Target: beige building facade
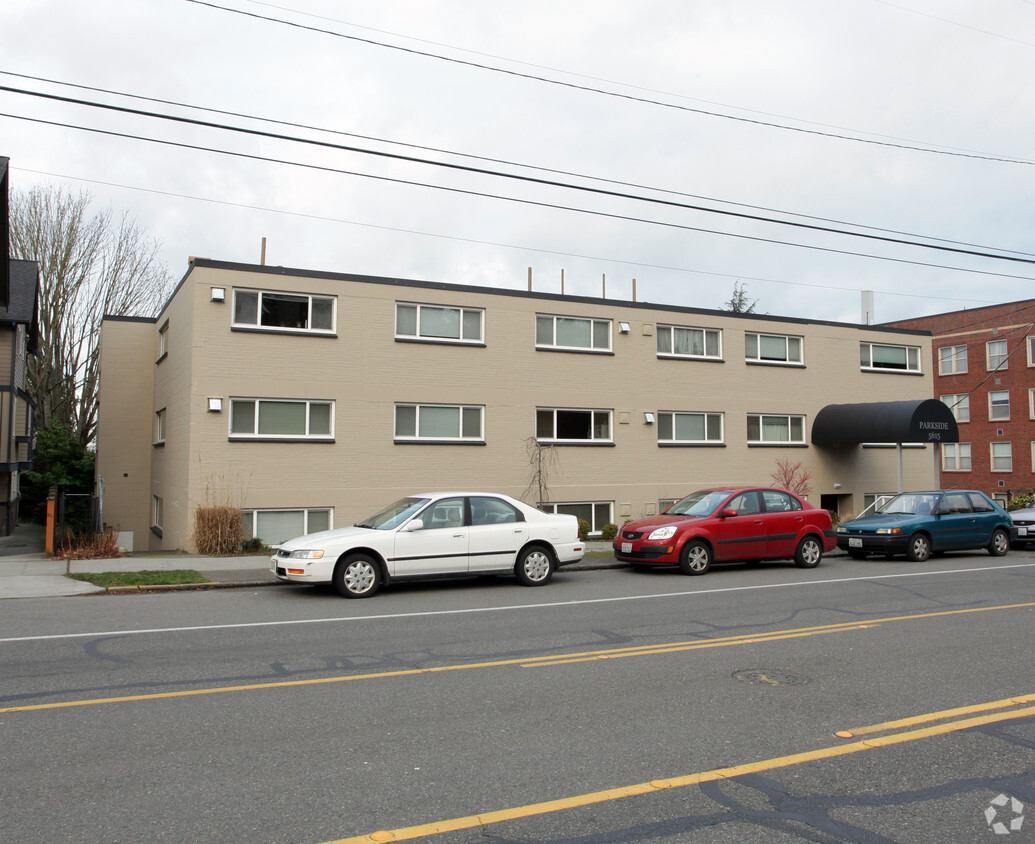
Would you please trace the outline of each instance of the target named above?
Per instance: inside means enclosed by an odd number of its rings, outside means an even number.
[[[828,405],[919,400],[932,395],[931,340],[927,332],[658,305],[645,303],[197,260],[192,265],[157,319],[107,318],[102,325],[97,469],[105,523],[120,528],[136,550],[190,549],[195,509],[223,503],[244,509],[247,534],[272,545],[313,530],[350,525],[404,494],[442,489],[491,489],[586,519],[594,530],[650,514],[697,488],[732,484],[772,485],[779,460],[811,473],[809,501],[845,516],[860,512],[872,496],[905,488],[936,487],[938,451],[932,444],[899,448],[877,443],[812,444],[812,421]]]

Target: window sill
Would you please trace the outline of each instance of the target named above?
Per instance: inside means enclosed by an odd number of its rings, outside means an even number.
[[[164,448],[166,444],[165,440],[153,443],[153,448]]]
[[[747,445],[750,448],[805,448],[809,447],[809,443],[797,443],[793,442],[779,443],[757,442],[748,442]]]
[[[309,337],[316,337],[332,339],[337,339],[338,335],[332,331],[320,331],[305,329],[280,328],[264,327],[254,327],[231,325],[231,332],[254,333],[268,335],[304,336]]]
[[[614,350],[606,350],[586,349],[562,347],[555,347],[541,346],[537,345],[534,350],[538,351],[574,354],[583,354],[605,356],[615,356]]]
[[[792,362],[755,360],[751,359],[745,359],[745,363],[750,366],[767,366],[797,369],[807,369],[806,365],[802,363]]]
[[[660,360],[677,360],[697,362],[716,363],[720,364],[725,363],[725,359],[720,357],[719,358],[702,356],[682,355],[658,353],[656,357]]]
[[[725,443],[691,442],[658,442],[658,448],[724,448],[728,446]]]
[[[898,375],[921,376],[925,375],[922,371],[887,368],[861,367],[860,371],[866,373],[891,374]]]
[[[392,441],[396,445],[431,445],[440,446],[444,445],[449,446],[485,446],[486,442],[482,440],[440,439],[401,439],[397,438]]]
[[[155,361],[155,365],[158,365],[168,357],[168,353],[164,353],[160,355],[160,357]]]
[[[459,346],[481,348],[486,348],[487,344],[483,341],[466,341],[458,339],[432,338],[396,336],[394,342],[403,343],[409,343],[451,346]]]
[[[151,533],[152,533],[160,538],[163,537],[163,530],[160,526],[152,525],[150,528]]]
[[[230,436],[227,441],[238,443],[286,443],[309,444],[331,444],[335,443],[334,437],[261,437],[263,436],[250,437]]]
[[[615,442],[568,441],[544,440],[536,439],[537,444],[546,447],[615,447]]]

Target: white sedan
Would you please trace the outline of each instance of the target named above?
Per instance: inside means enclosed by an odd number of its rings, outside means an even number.
[[[331,583],[342,597],[354,598],[371,597],[383,585],[402,580],[451,576],[513,574],[525,586],[539,586],[548,583],[557,567],[582,560],[585,545],[579,539],[577,518],[573,515],[549,514],[503,494],[468,492],[435,492],[405,497],[351,527],[313,533],[287,541],[276,549],[269,568],[281,580],[303,583]]]

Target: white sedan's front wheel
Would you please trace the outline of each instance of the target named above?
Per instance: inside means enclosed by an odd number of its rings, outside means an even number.
[[[374,595],[379,589],[381,582],[380,568],[375,560],[364,554],[355,554],[337,563],[332,579],[335,590],[342,596],[348,598],[365,598]]]

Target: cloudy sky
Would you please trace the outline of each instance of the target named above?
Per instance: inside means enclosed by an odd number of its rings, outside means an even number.
[[[662,303],[721,309],[739,282],[762,313],[858,323],[862,290],[874,290],[877,322],[1033,297],[1035,289],[1035,0],[533,0],[507,4],[482,0],[280,0],[90,0],[5,0],[0,11],[0,87],[86,101],[74,103],[0,90],[0,154],[10,157],[14,190],[52,184],[90,191],[98,206],[129,213],[160,242],[172,277],[181,277],[190,255],[258,264],[265,236],[267,263],[309,269],[524,289],[530,268],[535,290],[568,293],[630,299]],[[95,107],[100,104],[248,130],[244,132]]]

